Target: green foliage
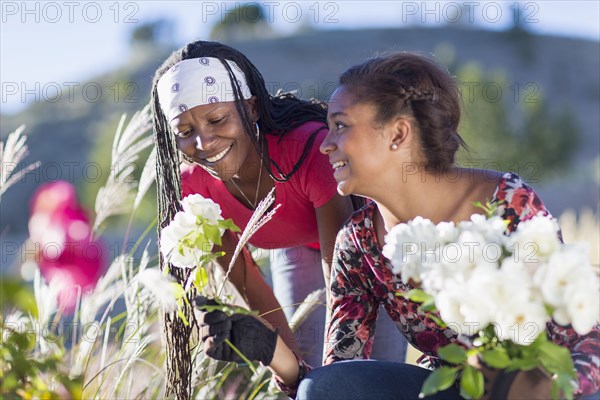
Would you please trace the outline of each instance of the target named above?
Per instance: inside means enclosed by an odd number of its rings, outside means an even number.
[[[447,389],[453,384],[457,377],[458,369],[444,366],[433,371],[427,378],[424,383],[419,397],[428,396]]]
[[[441,359],[451,365],[440,367],[430,374],[423,384],[420,397],[428,396],[444,390],[451,386],[460,375],[460,393],[463,398],[472,399],[479,399],[484,393],[484,378],[479,365],[473,365],[472,360],[482,360],[488,367],[504,370],[508,372],[518,370],[527,371],[539,368],[549,376],[555,377],[552,381],[552,399],[560,398],[573,399],[573,390],[572,381],[577,378],[576,371],[569,350],[550,341],[545,334],[539,334],[530,346],[516,344],[509,340],[501,340],[497,337],[493,324],[487,324],[473,341],[474,348],[466,350],[457,344],[452,343],[438,348],[438,354]],[[429,294],[420,289],[413,289],[403,295],[415,302],[419,302],[424,304],[433,303]],[[428,311],[435,312],[435,305],[431,304]]]
[[[465,365],[462,370],[460,382],[460,393],[463,398],[479,398],[483,395],[484,391],[484,378],[482,372],[470,365]]]
[[[60,341],[56,341],[58,347],[52,352],[41,354],[36,347],[36,333],[33,326],[24,320],[12,321],[7,321],[2,318],[1,327],[2,340],[0,342],[0,379],[2,383],[0,391],[1,397],[9,399],[18,398],[30,399],[35,398],[58,399],[67,397],[76,399],[82,398],[83,382],[83,376],[70,376],[63,363],[66,350]],[[37,315],[37,310],[33,293],[24,283],[4,276],[0,284],[0,291],[2,295],[2,309],[3,313],[10,310],[15,315]]]
[[[464,114],[458,131],[472,151],[460,151],[457,158],[458,163],[466,167],[490,169],[515,172],[529,182],[534,182],[565,171],[569,167],[579,141],[580,135],[572,113],[566,109],[557,113],[550,110],[548,104],[544,99],[542,90],[536,82],[510,84],[503,72],[486,73],[477,65],[473,63],[460,66],[456,72],[462,94]]]
[[[457,364],[463,363],[467,361],[467,352],[460,346],[456,344],[450,344],[441,348],[438,353],[441,359],[450,363]]]
[[[226,13],[224,17],[212,28],[210,35],[211,40],[223,41],[244,40],[268,37],[273,35],[272,29],[265,17],[265,13],[262,7],[257,3],[236,3],[235,7]]]

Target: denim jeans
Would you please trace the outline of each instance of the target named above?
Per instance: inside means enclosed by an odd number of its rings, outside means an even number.
[[[322,269],[320,251],[304,246],[270,250],[270,262],[271,276],[274,293],[289,321],[298,306],[293,304],[302,302],[310,292],[325,287]],[[405,338],[387,314],[383,307],[380,307],[375,333],[371,359],[404,362],[406,356],[407,342]],[[305,321],[297,327],[296,338],[303,357],[311,366],[316,367],[322,365],[322,351],[323,347],[326,309],[324,305],[319,305]]]
[[[349,360],[334,363],[311,371],[301,382],[298,389],[296,400],[336,400],[367,400],[371,399],[384,400],[417,400],[424,381],[432,371],[413,365],[396,362],[369,360]],[[455,399],[461,399],[458,391],[454,386],[444,391],[425,398],[428,400]]]

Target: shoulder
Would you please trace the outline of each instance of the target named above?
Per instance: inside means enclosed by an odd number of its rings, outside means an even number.
[[[528,219],[536,215],[540,212],[544,215],[550,215],[543,202],[534,189],[516,174],[508,172],[503,175],[494,194],[494,199],[498,205],[498,214],[511,221],[509,228],[514,227],[521,221]]]
[[[303,146],[313,135],[320,144],[327,133],[327,126],[325,123],[317,121],[309,121],[282,135],[267,135],[270,145],[279,146],[285,146],[294,145]]]

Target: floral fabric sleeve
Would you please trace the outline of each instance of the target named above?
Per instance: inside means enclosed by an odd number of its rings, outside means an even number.
[[[576,395],[585,395],[592,394],[600,390],[600,326],[596,326],[592,331],[585,335],[580,335],[570,326],[560,326],[553,321],[547,324],[549,338],[556,344],[569,348],[578,374],[578,387],[575,392]],[[499,203],[499,212],[506,219],[510,221],[509,227],[511,231],[515,230],[519,222],[529,219],[541,212],[550,218],[552,217],[535,191],[516,175],[509,173],[504,176],[495,194],[495,198]],[[597,301],[597,299],[590,300]]]
[[[355,234],[354,229],[360,229],[364,221],[362,214],[358,213],[342,228],[337,237],[331,276],[330,310],[330,320],[326,337],[324,366],[337,361],[358,358],[369,358],[371,351],[375,322],[378,310],[378,304],[376,299],[369,289],[367,275],[362,271],[364,257],[360,252],[357,241],[361,234]]]
[[[299,367],[299,375],[296,384],[289,386],[284,385],[279,378],[275,375],[273,375],[273,379],[276,385],[279,389],[281,391],[287,395],[291,398],[295,398],[296,396],[298,387],[301,381],[313,368],[303,360],[298,359]]]

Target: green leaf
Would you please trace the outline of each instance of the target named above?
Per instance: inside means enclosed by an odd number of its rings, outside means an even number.
[[[195,241],[193,245],[195,248],[203,251],[206,249],[208,250],[208,248],[212,247],[211,244],[204,234],[202,234],[198,233]],[[205,251],[207,253],[210,251]]]
[[[522,358],[518,359],[513,359],[507,369],[508,371],[519,370],[524,370],[526,371],[531,370],[537,367],[538,365],[538,360],[534,358]]]
[[[226,254],[224,253],[226,252],[216,252],[212,253],[209,253],[204,255],[200,257],[199,263],[202,265],[205,265],[209,263],[209,262],[219,258]]]
[[[419,303],[423,303],[433,299],[431,295],[428,294],[424,291],[420,289],[411,289],[407,294],[406,292],[406,297],[412,301]]]
[[[197,288],[200,293],[203,289],[208,282],[208,275],[205,268],[203,267],[197,267],[195,270],[195,274],[193,282],[195,287]]]
[[[204,224],[203,227],[203,232],[207,239],[212,243],[216,244],[220,246],[222,244],[221,239],[221,235],[218,227],[210,224]]]
[[[233,232],[241,232],[240,228],[236,225],[235,224],[232,219],[229,219],[225,220],[220,220],[218,223],[219,227],[229,230],[231,230]]]
[[[434,394],[440,391],[446,390],[448,388],[455,382],[458,373],[458,369],[445,366],[442,366],[431,373],[424,382],[419,396],[420,398]]]
[[[483,375],[481,371],[475,368],[470,365],[466,365],[463,369],[460,382],[461,395],[463,391],[467,394],[472,398],[478,399],[483,395],[484,391],[484,379]]]
[[[185,326],[189,326],[189,321],[188,323],[187,319],[184,314],[181,308],[178,308],[177,311],[178,316],[180,317],[183,322]]]
[[[427,312],[432,313],[437,311],[437,307],[435,306],[435,302],[433,298],[434,297],[431,297],[421,304],[420,308],[424,311]]]
[[[467,359],[467,354],[465,350],[460,346],[456,344],[449,344],[438,349],[438,353],[441,358],[446,361],[451,363],[456,364],[464,363]]]
[[[482,354],[483,361],[488,365],[493,368],[503,369],[508,367],[511,362],[510,358],[504,348],[499,347],[483,351]]]
[[[547,341],[548,342],[541,343],[539,347],[539,361],[546,370],[552,374],[555,373],[564,373],[574,378],[576,377],[574,365],[569,351],[567,348],[557,345],[553,342]]]
[[[180,299],[184,297],[185,295],[185,291],[183,287],[179,283],[175,282],[169,282],[172,288],[173,293],[175,297],[175,299]]]
[[[573,377],[571,374],[566,374],[562,372],[558,372],[556,376],[552,383],[552,398],[558,398],[573,399],[574,386],[572,385]]]

